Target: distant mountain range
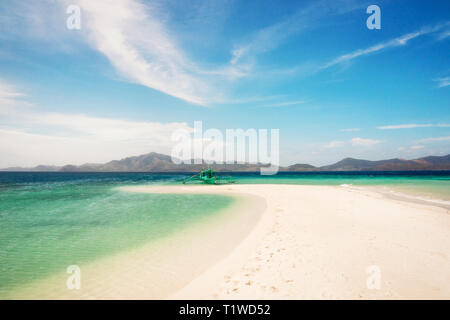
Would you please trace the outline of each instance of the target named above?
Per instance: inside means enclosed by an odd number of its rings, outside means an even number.
[[[196,172],[208,165],[206,164],[176,164],[172,161],[170,156],[152,152],[143,155],[125,158],[120,160],[115,160],[102,164],[93,164],[89,163],[78,166],[73,165],[59,166],[52,166],[40,165],[32,168],[12,167],[4,169],[0,169],[0,171],[24,171],[41,172],[45,171],[58,172]],[[399,171],[422,170],[450,170],[450,154],[445,156],[430,156],[411,160],[399,159],[392,159],[376,161],[365,160],[350,158],[346,158],[331,165],[317,167],[307,164],[296,164],[286,167],[280,167],[279,171],[290,172],[315,171]],[[250,164],[212,164],[211,167],[218,172],[250,172],[259,171],[260,168],[267,166],[260,164]]]

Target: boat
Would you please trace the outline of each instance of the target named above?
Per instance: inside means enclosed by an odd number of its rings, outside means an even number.
[[[230,176],[226,176],[218,177],[216,174],[211,168],[206,168],[208,169],[203,169],[198,173],[188,178],[183,181],[183,185],[189,182],[200,182],[206,184],[213,184],[217,185],[222,184],[229,184],[237,182]]]

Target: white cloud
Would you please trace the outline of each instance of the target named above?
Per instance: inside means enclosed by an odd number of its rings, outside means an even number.
[[[320,69],[326,69],[339,64],[343,63],[348,62],[356,58],[390,48],[402,46],[406,45],[409,41],[418,37],[437,31],[447,24],[441,24],[431,27],[426,27],[416,32],[406,34],[388,41],[377,44],[364,49],[359,49],[347,54],[342,55],[332,60],[320,67]]]
[[[2,80],[0,80],[0,103],[9,103],[16,99],[17,97],[21,97],[25,95],[24,94],[17,91],[14,87]]]
[[[226,95],[232,91],[229,81],[257,74],[253,69],[253,56],[276,48],[293,35],[316,26],[327,17],[345,13],[363,6],[352,1],[315,1],[310,5],[294,13],[283,20],[257,31],[250,36],[244,35],[240,42],[231,51],[231,62],[223,65],[202,65],[187,53],[182,46],[180,33],[171,31],[181,27],[170,23],[171,12],[163,2],[146,2],[142,0],[64,0],[58,1],[42,0],[39,5],[24,3],[0,6],[7,9],[7,19],[0,19],[0,26],[4,33],[14,37],[25,34],[47,44],[52,41],[52,48],[70,47],[75,51],[85,37],[91,47],[104,55],[110,62],[117,72],[127,80],[162,92],[195,104],[205,105],[230,101]],[[359,56],[389,47],[407,44],[409,40],[424,34],[439,30],[442,26],[427,28],[366,49],[358,50],[330,61],[325,67],[353,59]],[[65,24],[65,9],[68,4],[78,4],[82,10],[82,31],[70,31],[57,27]],[[315,64],[305,69],[295,67],[286,72],[311,74],[320,70]],[[270,75],[270,71],[263,71],[265,76]],[[29,34],[29,29],[34,30]]]
[[[14,109],[8,110],[1,119],[0,136],[0,168],[11,166],[32,166],[40,164],[53,164],[57,165],[70,164],[81,164],[87,162],[103,162],[122,158],[127,156],[143,154],[153,151],[169,154],[174,143],[171,139],[172,134],[176,129],[193,130],[184,122],[161,123],[148,121],[136,121],[96,117],[80,114],[40,113],[23,107],[29,103],[17,99],[25,95],[4,81],[0,81],[0,111],[6,106],[12,105]]]
[[[399,124],[401,125],[396,125],[380,126],[376,128],[382,130],[401,129],[421,128],[423,127],[449,127],[450,125],[448,124]]]
[[[446,141],[450,141],[450,136],[444,136],[440,137],[435,137],[422,139],[417,141],[419,143],[426,143],[433,142]]]
[[[431,127],[434,125],[430,124],[403,124],[399,125],[396,125],[380,126],[376,128],[382,130],[399,129],[405,129],[414,128],[427,127]]]
[[[303,104],[307,102],[308,101],[301,100],[297,100],[299,101],[292,101],[276,103],[264,105],[264,107],[279,107],[295,105]]]
[[[154,6],[145,5],[136,0],[103,0],[99,1],[81,0],[77,1],[83,11],[83,28],[86,28],[89,35],[89,43],[108,58],[117,71],[131,81],[163,92],[195,104],[207,104],[208,94],[211,89],[209,84],[199,76],[196,66],[189,60],[178,46],[174,38],[167,29]]]
[[[362,7],[350,1],[338,1],[316,0],[311,4],[296,11],[283,20],[265,27],[257,31],[251,36],[246,38],[243,44],[237,45],[231,52],[231,64],[236,64],[240,61],[246,58],[251,60],[254,56],[276,49],[290,37],[306,30],[316,27],[320,19],[329,16],[344,14],[353,10]]]
[[[137,121],[131,121],[94,117],[83,115],[57,114],[30,114],[23,118],[21,122],[26,128],[32,127],[32,133],[20,128],[0,128],[0,167],[15,166],[31,166],[39,164],[53,164],[58,165],[69,164],[81,164],[87,162],[104,162],[129,156],[142,154],[154,151],[169,154],[174,143],[170,140],[172,133],[178,129],[193,130],[185,123],[164,123]],[[42,126],[47,130],[51,129],[55,131],[50,134],[36,133]]]
[[[329,143],[325,145],[325,148],[335,148],[340,147],[346,144],[345,143],[344,141],[333,140],[335,141],[330,141]]]
[[[294,20],[290,18],[286,20],[266,27],[256,32],[250,39],[246,39],[244,43],[234,48],[231,52],[232,56],[230,62],[231,64],[235,65],[244,58],[251,58],[255,55],[272,50],[276,47],[293,33],[299,31],[300,27],[299,20]]]
[[[367,147],[372,146],[381,142],[380,140],[366,139],[357,137],[351,139],[351,142],[353,146],[360,146]]]
[[[380,140],[368,139],[364,138],[356,137],[346,141],[339,140],[335,140],[331,141],[324,145],[325,148],[336,148],[350,145],[354,147],[362,146],[365,147],[369,147],[377,144],[383,142]]]
[[[439,78],[434,80],[438,82],[438,87],[441,88],[446,87],[450,85],[450,77],[442,77],[444,78]]]
[[[0,79],[0,114],[5,113],[9,111],[18,103],[20,98],[24,96],[24,94],[20,92],[18,92],[16,88],[3,80]]]
[[[345,128],[347,129],[342,129],[339,131],[344,132],[353,132],[360,131],[360,128]]]
[[[446,30],[444,31],[438,35],[437,39],[439,40],[443,40],[449,37],[450,37],[450,30]]]
[[[408,146],[402,146],[397,148],[397,151],[401,152],[402,157],[408,156],[409,157],[413,155],[421,156],[425,156],[431,154],[436,154],[436,152],[432,150],[426,148],[426,146],[422,145],[412,145]]]
[[[202,65],[189,56],[181,44],[179,32],[173,32],[174,26],[169,24],[169,11],[164,3],[139,0],[41,0],[39,5],[23,2],[4,5],[0,4],[0,12],[5,9],[5,19],[0,19],[0,26],[3,32],[0,37],[11,38],[23,37],[27,41],[31,40],[43,43],[53,51],[62,50],[70,53],[84,48],[86,44],[106,57],[118,74],[127,81],[148,87],[194,104],[206,105],[227,100],[226,89],[232,80],[246,76],[249,71],[246,65],[235,66],[230,64]],[[81,30],[69,30],[65,28],[67,16],[66,9],[68,5],[78,5],[81,9]]]

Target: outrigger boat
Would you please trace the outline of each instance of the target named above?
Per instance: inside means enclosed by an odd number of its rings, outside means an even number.
[[[194,175],[183,181],[183,185],[184,184],[188,182],[194,182],[198,181],[202,182],[206,184],[228,184],[235,183],[236,181],[232,179],[234,178],[228,176],[224,177],[218,177],[214,171],[210,168],[206,169],[204,169],[200,172],[195,175]]]

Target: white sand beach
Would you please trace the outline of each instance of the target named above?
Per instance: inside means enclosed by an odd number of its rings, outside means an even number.
[[[271,185],[243,185],[203,186],[131,187],[128,191],[143,192],[211,193],[253,195],[265,202],[264,211],[261,218],[245,239],[240,242],[233,251],[181,289],[163,298],[176,299],[419,299],[450,299],[450,215],[448,210],[439,207],[390,199],[372,191],[331,186]],[[229,231],[229,238],[233,237],[233,230]]]

